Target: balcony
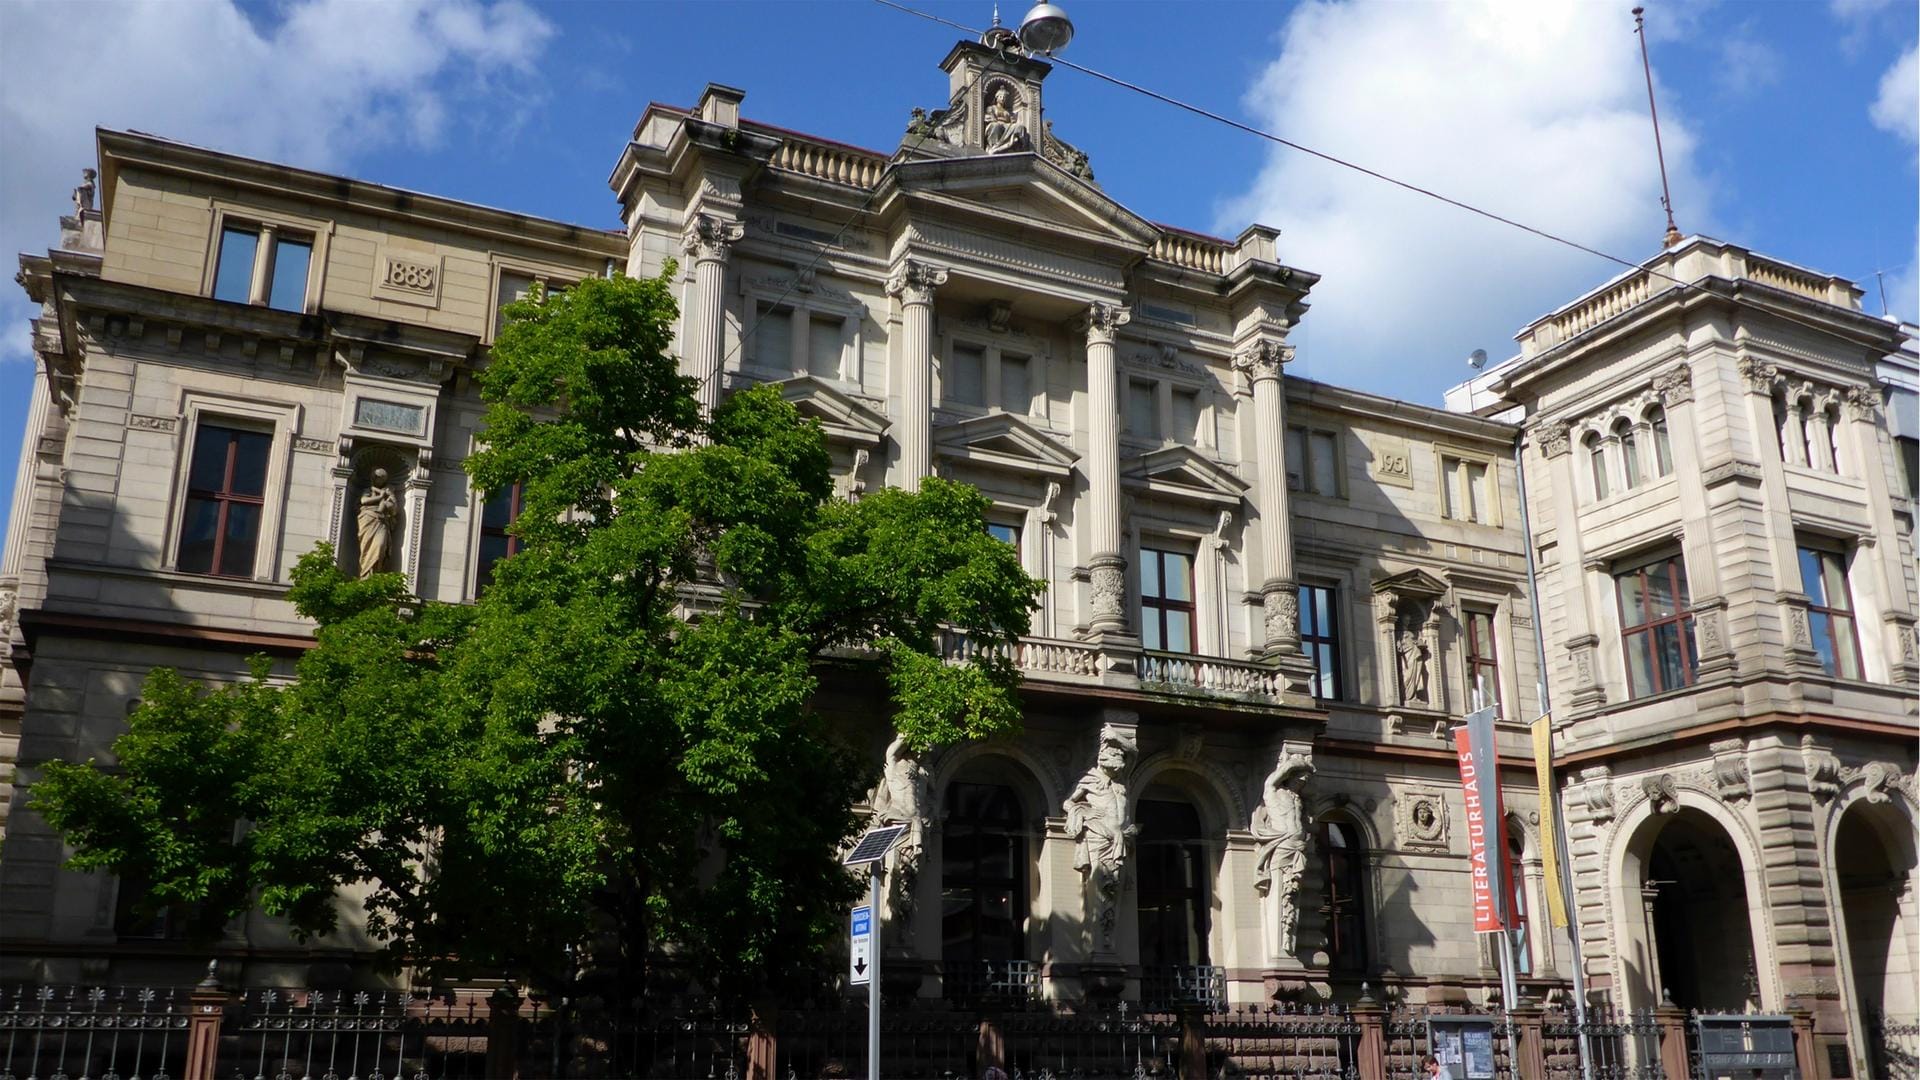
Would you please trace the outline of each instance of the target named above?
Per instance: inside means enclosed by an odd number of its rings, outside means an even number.
[[[1215,965],[1194,965],[1147,969],[1142,973],[1141,1000],[1148,1007],[1200,1006],[1214,1008],[1223,1007],[1226,1001],[1226,968]]]
[[[1004,1007],[1019,1007],[1041,998],[1040,964],[1024,960],[996,961],[981,960],[969,965],[956,965],[945,972],[942,979],[942,997],[950,1003],[979,1006],[988,1004]]]
[[[1140,653],[1106,654],[1091,644],[1068,640],[1024,636],[1012,646],[985,646],[954,630],[944,634],[941,646],[946,660],[962,663],[990,650],[1009,658],[1026,679],[1033,682],[1102,685],[1134,683],[1142,690],[1264,704],[1281,704],[1284,685],[1280,672],[1256,662],[1182,653],[1152,651]]]

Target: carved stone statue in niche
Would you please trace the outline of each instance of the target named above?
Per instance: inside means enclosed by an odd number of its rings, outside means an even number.
[[[388,472],[383,468],[374,468],[367,488],[359,498],[356,525],[356,535],[358,550],[358,577],[364,579],[385,570],[390,553],[393,527],[397,514],[397,499],[388,484]]]
[[[1030,138],[1026,126],[1019,118],[1011,89],[1004,83],[993,88],[990,101],[986,104],[983,115],[985,152],[989,154],[1007,153],[1028,149]]]
[[[905,824],[907,832],[889,855],[890,869],[887,897],[887,915],[903,930],[910,928],[913,920],[916,883],[921,863],[924,822],[930,802],[929,776],[902,735],[896,735],[884,752],[882,777],[870,797],[874,823]],[[902,936],[899,941],[911,941],[910,936]]]
[[[1111,952],[1128,841],[1138,830],[1129,820],[1125,777],[1135,746],[1133,733],[1110,725],[1102,729],[1095,765],[1083,775],[1063,804],[1067,832],[1075,842],[1075,868],[1082,872],[1088,888],[1088,914],[1099,931],[1099,951]]]
[[[1432,704],[1431,679],[1432,656],[1424,635],[1426,616],[1424,605],[1403,601],[1398,607],[1395,618],[1395,650],[1397,654],[1402,703],[1409,706],[1428,707]]]
[[[1259,844],[1256,857],[1255,884],[1263,899],[1263,917],[1271,959],[1290,957],[1296,949],[1297,894],[1307,861],[1307,832],[1298,789],[1313,772],[1311,760],[1303,754],[1289,752],[1281,754],[1264,783],[1261,805],[1255,810],[1249,827]]]

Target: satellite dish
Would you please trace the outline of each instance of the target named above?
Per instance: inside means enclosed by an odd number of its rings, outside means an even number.
[[[1042,0],[1026,13],[1018,32],[1020,43],[1029,52],[1050,55],[1064,48],[1072,38],[1074,31],[1073,25],[1062,8]]]
[[[1477,370],[1484,368],[1488,358],[1487,352],[1483,349],[1476,349],[1467,357],[1467,362],[1470,368]]]

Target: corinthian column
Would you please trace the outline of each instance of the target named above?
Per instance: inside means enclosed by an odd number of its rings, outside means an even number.
[[[1124,633],[1128,626],[1124,607],[1126,558],[1121,543],[1117,426],[1118,410],[1115,344],[1118,328],[1131,320],[1129,308],[1105,303],[1093,303],[1082,321],[1087,337],[1090,446],[1088,456],[1092,605],[1092,630],[1105,633]]]
[[[1252,382],[1256,445],[1255,492],[1261,523],[1262,586],[1265,632],[1265,652],[1270,656],[1285,656],[1299,653],[1298,588],[1294,574],[1288,487],[1286,480],[1284,394],[1281,378],[1283,365],[1293,357],[1293,347],[1265,338],[1249,344],[1236,355],[1235,364]]]
[[[896,268],[887,284],[888,294],[899,299],[902,309],[902,349],[901,414],[897,426],[902,468],[901,487],[914,492],[932,471],[931,448],[931,368],[933,352],[933,291],[948,280],[948,270],[909,258]]]
[[[689,376],[697,380],[695,393],[702,417],[710,417],[720,397],[724,331],[724,296],[725,268],[732,244],[740,239],[745,230],[741,224],[699,212],[690,219],[683,240],[683,250],[693,260],[694,285],[686,317],[684,351]]]

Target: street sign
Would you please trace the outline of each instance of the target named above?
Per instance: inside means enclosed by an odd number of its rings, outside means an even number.
[[[850,928],[850,982],[853,986],[870,984],[872,972],[872,907],[864,905],[852,909]]]

